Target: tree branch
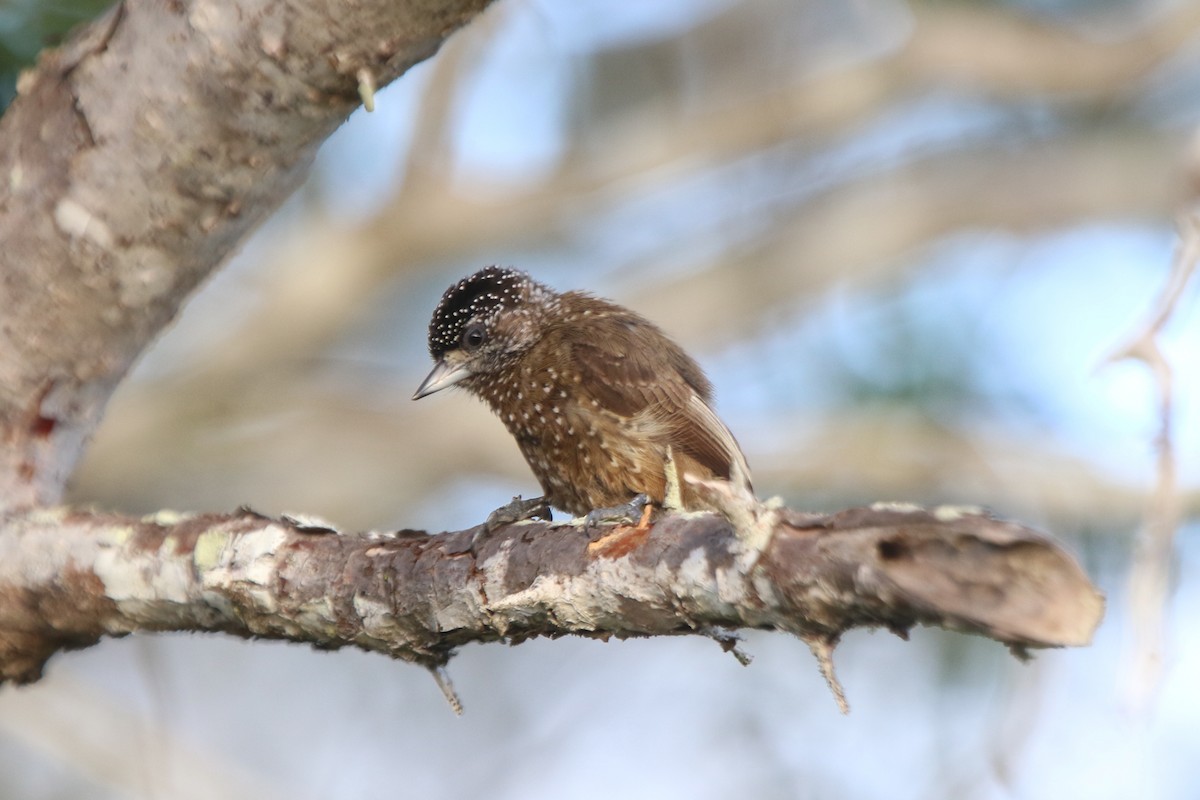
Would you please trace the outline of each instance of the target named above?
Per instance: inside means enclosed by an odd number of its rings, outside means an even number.
[[[174,315],[191,291],[299,184],[318,146],[359,104],[359,84],[367,74],[381,87],[437,50],[443,39],[486,6],[488,0],[429,0],[357,3],[350,14],[320,0],[274,3],[252,0],[165,3],[154,0],[126,0],[72,36],[63,47],[43,53],[36,68],[21,77],[18,96],[0,122],[0,300],[0,507],[56,502],[86,436],[92,432],[114,387],[143,348]]]
[[[1181,217],[1179,238],[1169,278],[1149,317],[1136,332],[1118,346],[1106,361],[1110,363],[1125,359],[1139,359],[1151,369],[1157,394],[1159,430],[1155,443],[1157,452],[1156,481],[1136,540],[1130,585],[1131,604],[1136,642],[1133,654],[1134,666],[1129,682],[1129,693],[1135,709],[1142,710],[1160,682],[1166,625],[1164,617],[1169,595],[1170,576],[1174,558],[1174,542],[1182,520],[1184,499],[1179,493],[1176,448],[1173,433],[1175,398],[1175,370],[1170,359],[1165,355],[1160,338],[1193,280],[1200,261],[1200,211],[1193,206]]]
[[[828,652],[853,627],[885,627],[901,635],[918,623],[985,635],[1015,648],[1086,645],[1102,615],[1103,601],[1075,561],[1055,543],[1033,531],[971,509],[877,506],[818,516],[746,501],[740,508],[731,503],[731,521],[714,514],[666,515],[645,535],[630,527],[528,522],[505,527],[471,547],[478,528],[434,536],[419,531],[349,534],[244,510],[233,514],[137,518],[67,509],[16,512],[0,517],[0,681],[36,681],[52,654],[136,631],[204,631],[305,642],[326,650],[353,645],[440,671],[462,644],[572,634],[607,638],[699,633],[729,644],[725,629],[755,628],[788,631],[810,643],[833,682]]]

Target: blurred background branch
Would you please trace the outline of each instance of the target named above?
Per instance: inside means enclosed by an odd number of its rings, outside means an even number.
[[[1182,518],[1174,426],[1176,402],[1174,368],[1162,349],[1160,339],[1192,283],[1200,256],[1200,208],[1195,207],[1180,219],[1179,241],[1169,277],[1145,324],[1116,348],[1109,360],[1131,359],[1142,362],[1152,372],[1159,406],[1159,429],[1154,441],[1157,452],[1156,479],[1135,544],[1130,586],[1135,634],[1128,691],[1133,710],[1144,714],[1148,701],[1156,695],[1161,682],[1166,643],[1164,615],[1170,595],[1171,573],[1176,556],[1175,541]]]

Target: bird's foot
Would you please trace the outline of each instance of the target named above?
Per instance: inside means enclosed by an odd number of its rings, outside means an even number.
[[[635,524],[632,528],[620,527],[590,543],[587,548],[590,555],[617,558],[634,550],[644,542],[650,530],[650,520],[654,506],[645,494],[639,494],[629,503],[618,507],[596,509],[587,515],[585,523],[589,528],[600,522],[611,521],[624,521]]]
[[[506,525],[536,518],[548,521],[553,520],[550,507],[545,497],[523,499],[518,495],[513,498],[511,502],[491,512],[482,526],[478,527],[472,535],[465,551],[478,556],[477,546],[489,537],[497,529]]]
[[[491,512],[484,524],[484,531],[489,534],[502,525],[510,524],[536,518],[548,521],[552,521],[552,514],[547,498],[541,497],[523,499],[518,495],[513,498],[511,502]]]
[[[604,522],[620,522],[637,523],[640,527],[642,523],[648,521],[649,511],[653,508],[647,495],[643,493],[639,493],[626,504],[616,506],[594,509],[585,516],[585,526],[590,528]]]

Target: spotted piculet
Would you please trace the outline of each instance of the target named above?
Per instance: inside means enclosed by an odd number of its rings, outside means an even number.
[[[642,492],[661,507],[667,487],[666,462],[669,447],[679,478],[684,509],[705,507],[683,475],[732,480],[749,488],[749,470],[737,441],[711,409],[712,386],[695,361],[653,323],[617,304],[577,291],[559,293],[517,270],[490,266],[456,283],[445,292],[430,321],[428,346],[436,365],[414,395],[414,400],[458,383],[489,404],[513,435],[551,505],[579,516],[597,508],[623,505]]]

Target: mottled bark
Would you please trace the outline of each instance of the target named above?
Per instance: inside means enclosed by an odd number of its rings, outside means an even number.
[[[126,0],[40,58],[37,67],[22,76],[14,103],[0,121],[0,433],[0,508],[56,502],[84,441],[96,425],[111,392],[146,344],[172,319],[190,292],[300,183],[319,144],[359,105],[361,84],[384,85],[436,51],[447,36],[479,12],[489,0],[419,0],[341,5],[320,0],[192,0],[188,2]]]
[[[833,683],[827,652],[850,627],[885,627],[901,634],[917,623],[982,634],[1016,648],[1087,644],[1102,614],[1103,601],[1074,560],[1049,538],[970,509],[879,506],[817,516],[747,503],[726,518],[713,514],[671,515],[659,520],[647,534],[628,527],[527,522],[505,527],[471,547],[477,529],[438,535],[415,531],[350,534],[249,513],[138,518],[61,509],[0,516],[0,680],[35,681],[52,654],[136,631],[198,630],[307,642],[322,649],[354,645],[439,670],[462,644],[570,634],[625,637],[699,633],[730,643],[723,632],[740,628],[775,629],[799,635],[814,648]]]

